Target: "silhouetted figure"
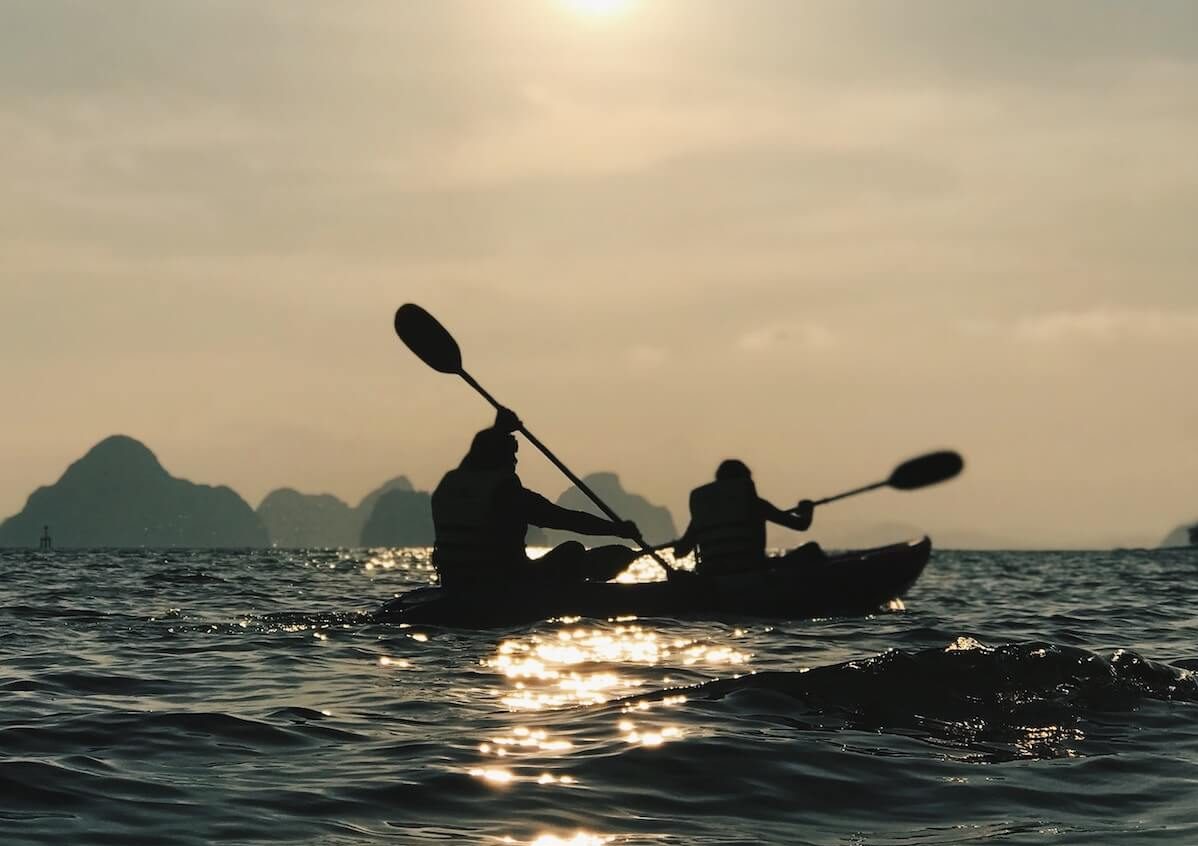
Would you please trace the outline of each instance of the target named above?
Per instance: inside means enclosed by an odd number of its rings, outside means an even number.
[[[1188,535],[1190,544],[1193,545],[1198,546],[1198,523],[1188,528]]]
[[[562,543],[537,560],[529,559],[524,548],[528,524],[596,536],[638,537],[638,529],[632,521],[615,522],[588,513],[563,508],[524,488],[516,472],[518,442],[511,433],[521,426],[514,412],[501,408],[492,427],[476,433],[466,456],[456,469],[447,472],[431,497],[436,541],[432,559],[444,587],[456,591],[476,591],[523,585],[535,586],[609,580],[622,571],[639,553],[618,544],[588,550],[576,540]]]
[[[45,551],[52,550],[53,547],[48,525],[43,526],[43,533],[40,539],[40,550]]]
[[[806,531],[812,523],[814,507],[810,500],[802,500],[794,511],[784,511],[758,496],[749,468],[738,459],[728,459],[719,465],[713,482],[693,490],[690,496],[691,523],[674,547],[675,557],[684,556],[697,548],[696,574],[719,575],[757,570],[783,562],[798,563],[821,559],[825,556],[817,543],[811,542],[791,551],[780,559],[768,559],[765,553],[767,520],[798,531]]]

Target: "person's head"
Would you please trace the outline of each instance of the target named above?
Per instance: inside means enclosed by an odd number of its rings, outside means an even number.
[[[752,478],[750,469],[741,461],[737,459],[726,459],[718,467],[715,474],[715,480],[720,481],[735,479],[750,479]]]
[[[477,470],[514,470],[516,466],[518,443],[514,436],[497,429],[491,428],[476,433],[466,456],[461,463],[461,467]]]

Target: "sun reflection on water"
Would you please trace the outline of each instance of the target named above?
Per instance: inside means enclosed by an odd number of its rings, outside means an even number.
[[[623,740],[629,744],[653,748],[658,747],[669,741],[680,739],[683,735],[682,727],[673,725],[661,728],[642,731],[638,730],[636,725],[632,720],[624,719],[619,722],[618,727],[623,736]]]
[[[504,785],[511,783],[515,778],[511,771],[499,768],[475,768],[470,770],[471,775],[477,777],[482,778],[490,783]]]
[[[431,562],[431,548],[379,548],[371,551],[371,555],[362,565],[363,571],[369,574],[385,571],[397,570],[417,575],[427,580],[431,583],[436,581],[435,570]]]
[[[662,569],[651,557],[641,557],[632,562],[629,567],[619,574],[614,581],[623,584],[639,583],[665,580],[666,576]],[[675,559],[666,551],[663,556],[676,565],[680,564],[680,559]],[[689,566],[683,566],[679,569],[693,569],[693,563]]]
[[[580,832],[567,840],[554,835],[546,834],[537,837],[529,846],[602,846],[613,841],[615,837]]]
[[[520,750],[536,750],[552,752],[558,752],[568,750],[574,746],[571,742],[563,740],[553,740],[549,739],[546,731],[542,729],[529,729],[525,727],[516,727],[509,736],[501,736],[492,738],[490,742],[480,744],[479,751],[484,754],[490,754],[494,752],[502,757],[507,754],[508,748],[516,748]]]
[[[611,621],[581,625],[570,619],[553,628],[504,639],[481,665],[497,672],[503,683],[495,693],[516,724],[477,738],[477,763],[465,772],[496,789],[569,790],[580,784],[576,776],[567,772],[571,761],[597,754],[653,750],[684,739],[695,730],[685,728],[670,710],[686,703],[685,695],[627,699],[603,728],[584,736],[561,730],[556,713],[533,717],[532,713],[573,706],[595,706],[628,696],[643,685],[669,683],[670,673],[655,673],[653,669],[700,665],[697,669],[717,671],[748,662],[749,655],[726,644],[660,632],[647,625]],[[583,834],[567,840],[537,839],[533,843],[608,843],[612,838]],[[730,637],[744,636],[738,629]]]
[[[636,624],[618,624],[611,628],[565,627],[552,634],[534,634],[502,641],[495,656],[482,662],[484,666],[498,671],[514,684],[500,700],[512,710],[533,710],[575,704],[601,704],[644,684],[643,679],[621,672],[621,665],[652,667],[671,661],[688,667],[719,668],[742,665],[748,662],[749,654],[729,646],[681,637],[665,639],[657,632]],[[585,671],[585,665],[601,665],[593,671]]]
[[[584,831],[579,831],[570,836],[565,837],[549,833],[540,834],[533,840],[527,842],[527,846],[604,846],[611,843],[615,840],[614,836],[596,834]],[[509,835],[498,841],[505,844],[523,844],[525,841],[519,841]]]
[[[1020,726],[1021,736],[1015,740],[1014,745],[1017,753],[1023,757],[1039,759],[1056,758],[1077,758],[1081,753],[1073,746],[1085,740],[1086,734],[1079,728],[1070,726],[1048,725],[1046,726]]]

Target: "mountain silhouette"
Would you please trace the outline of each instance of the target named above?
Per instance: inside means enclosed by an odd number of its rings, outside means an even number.
[[[355,547],[359,545],[362,531],[381,497],[392,490],[413,491],[413,486],[404,475],[389,480],[365,496],[357,507],[352,507],[337,497],[329,494],[305,494],[290,488],[277,489],[269,493],[258,506],[257,513],[266,527],[273,546],[287,548]]]
[[[413,486],[406,476],[400,475],[389,480],[369,493],[361,500],[356,509],[360,519],[359,532],[371,516],[380,498],[392,490],[413,491]]]
[[[315,495],[303,494],[289,487],[270,492],[258,506],[257,513],[267,530],[272,546],[287,548],[344,547],[356,546],[361,521],[354,509],[338,498],[328,494]]]
[[[337,497],[329,494],[304,494],[288,487],[271,491],[258,506],[257,513],[268,532],[271,545],[283,548],[316,548],[397,546],[432,546],[434,542],[430,493],[415,490],[407,477],[400,475],[389,480],[366,495],[356,507],[352,507]],[[526,543],[535,546],[548,545],[543,530],[530,526]]]
[[[44,525],[48,525],[58,547],[258,547],[267,545],[267,532],[249,505],[230,488],[197,484],[171,476],[144,444],[128,436],[114,435],[103,440],[70,466],[56,484],[35,490],[21,512],[0,524],[0,546],[36,546]]]
[[[1161,543],[1161,547],[1174,547],[1187,546],[1193,543],[1190,534],[1191,529],[1198,528],[1198,519],[1189,523],[1183,524],[1177,527],[1167,535]]]
[[[435,539],[431,508],[431,495],[427,492],[396,487],[379,496],[361,531],[360,545],[366,547],[378,547],[433,546]],[[530,525],[525,542],[536,547],[548,545],[543,530]]]
[[[379,497],[361,532],[361,545],[367,547],[390,546],[432,546],[435,540],[431,508],[431,496],[428,492],[393,489]]]
[[[634,521],[640,529],[646,541],[651,545],[678,538],[678,532],[671,513],[666,507],[654,505],[641,496],[625,491],[617,474],[610,472],[597,472],[583,477],[583,482],[595,492],[620,518]],[[557,498],[557,504],[563,507],[603,516],[602,512],[574,485]],[[626,539],[577,535],[569,532],[551,530],[546,533],[549,543],[555,544],[568,540],[578,540],[589,546],[617,543],[628,544]]]

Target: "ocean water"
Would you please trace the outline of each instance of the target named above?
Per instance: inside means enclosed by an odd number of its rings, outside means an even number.
[[[384,600],[430,579],[426,550],[283,551],[68,551],[49,554],[0,551],[0,841],[6,844],[443,843],[595,846],[599,844],[1198,844],[1198,667],[1198,551],[1028,552],[937,552],[901,609],[866,617],[807,620],[558,620],[499,630],[475,631],[376,624],[368,613]]]

